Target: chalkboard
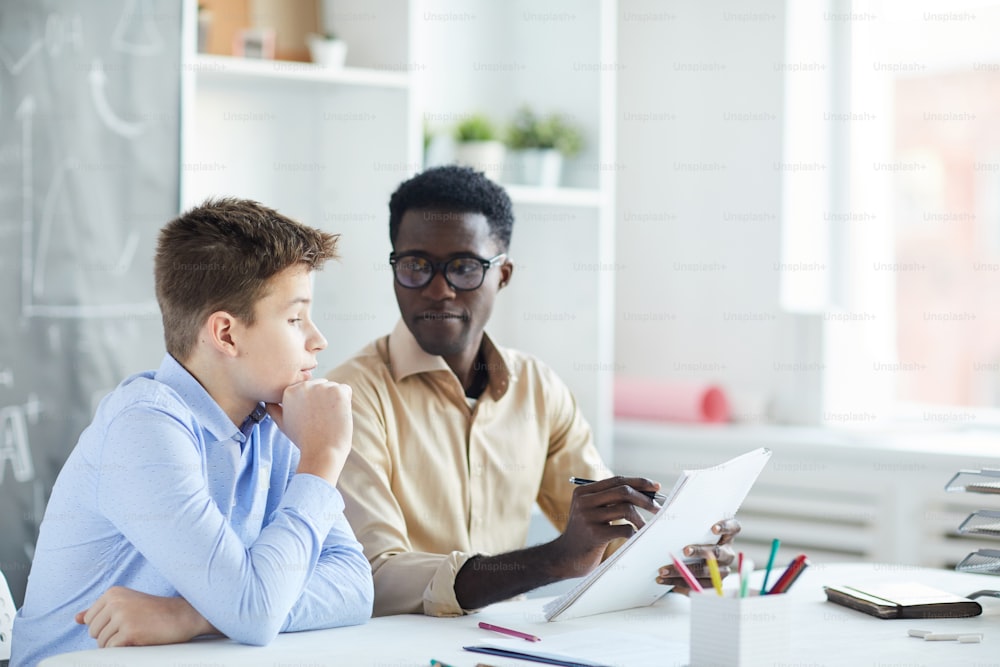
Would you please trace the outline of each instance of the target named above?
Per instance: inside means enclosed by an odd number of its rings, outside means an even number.
[[[153,290],[152,259],[158,229],[179,212],[182,2],[158,0],[3,0],[0,4],[0,311],[4,314],[0,337],[0,569],[8,580],[17,605],[21,605],[38,527],[54,480],[101,397],[132,372],[157,366],[163,353],[162,330]]]

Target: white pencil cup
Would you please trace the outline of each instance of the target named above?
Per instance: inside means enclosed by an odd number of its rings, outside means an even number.
[[[718,596],[711,588],[702,593],[691,593],[690,644],[690,667],[723,666],[729,667],[766,666],[789,661],[791,630],[791,600],[788,595],[752,595],[745,598]]]

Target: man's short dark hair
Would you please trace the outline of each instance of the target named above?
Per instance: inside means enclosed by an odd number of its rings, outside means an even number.
[[[514,220],[512,203],[505,190],[481,173],[467,167],[452,165],[430,168],[402,183],[392,195],[389,202],[390,216],[389,230],[391,243],[394,249],[402,216],[409,210],[434,210],[458,213],[480,213],[487,219],[492,234],[504,251],[508,250]]]

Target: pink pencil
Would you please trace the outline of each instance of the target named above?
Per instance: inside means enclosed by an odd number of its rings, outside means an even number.
[[[526,633],[479,621],[478,626],[482,629],[488,630],[516,637],[535,642],[542,641],[539,637]]]
[[[676,568],[680,573],[691,590],[697,592],[702,592],[703,588],[698,581],[684,563],[679,560],[671,553],[671,558]]]

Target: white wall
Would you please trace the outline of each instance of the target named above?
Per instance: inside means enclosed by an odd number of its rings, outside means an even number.
[[[782,124],[785,71],[785,12],[782,0],[662,3],[654,0],[621,0],[619,10],[618,139],[616,366],[623,375],[679,380],[715,380],[737,393],[769,395],[789,379],[774,367],[782,353],[786,323],[779,312],[781,245]],[[737,406],[743,417],[759,417],[760,405]]]

